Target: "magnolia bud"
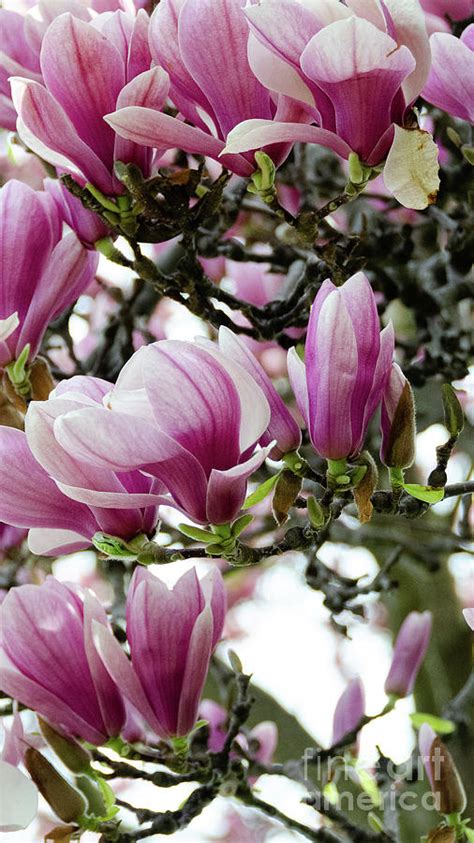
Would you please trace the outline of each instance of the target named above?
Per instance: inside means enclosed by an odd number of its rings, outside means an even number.
[[[450,436],[457,438],[462,431],[464,426],[464,414],[461,404],[453,387],[449,384],[444,384],[442,389],[443,395],[443,404],[445,425],[449,432]]]
[[[381,460],[387,467],[402,469],[409,467],[414,462],[416,429],[415,424],[415,409],[413,393],[410,385],[397,364],[393,362],[390,374],[382,401],[381,426],[382,441],[380,453]]]
[[[412,611],[405,619],[399,631],[395,644],[391,667],[385,683],[385,694],[402,698],[408,696],[412,692],[417,675],[426,653],[429,644],[432,622],[432,615],[428,610],[422,613]]]
[[[66,737],[60,734],[43,719],[38,717],[41,732],[45,740],[68,769],[77,774],[84,772],[89,769],[91,758],[90,754],[73,738]]]
[[[27,769],[40,792],[56,814],[62,821],[67,823],[77,821],[84,812],[86,807],[83,799],[77,791],[64,779],[47,759],[37,750],[31,747],[26,750],[24,760]]]
[[[447,826],[441,826],[434,829],[429,832],[427,838],[427,843],[455,843],[456,837],[456,830]]]
[[[302,483],[302,479],[289,470],[284,470],[277,480],[272,506],[274,516],[278,524],[281,525],[285,523],[288,517],[289,510],[293,505],[301,489]]]
[[[358,483],[353,492],[359,515],[359,519],[361,523],[366,523],[371,520],[373,509],[371,499],[377,485],[378,479],[378,470],[374,460],[368,451],[363,451],[357,462],[367,469],[360,482]]]
[[[438,802],[437,806],[440,813],[447,815],[464,813],[467,802],[465,790],[454,761],[450,753],[441,739],[434,732],[426,722],[420,729],[419,738],[420,751],[432,792],[437,798]]]

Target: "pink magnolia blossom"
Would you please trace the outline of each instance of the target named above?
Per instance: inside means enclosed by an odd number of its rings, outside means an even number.
[[[136,711],[140,714],[155,734],[163,738],[186,736],[196,723],[200,698],[208,670],[210,657],[221,636],[226,609],[224,583],[217,567],[199,581],[194,567],[183,575],[171,590],[158,578],[142,567],[134,572],[127,598],[127,638],[130,646],[131,662],[127,657],[110,631],[100,624],[95,625],[94,638],[104,664]]]
[[[148,15],[141,9],[135,18],[121,11],[97,16],[91,23],[66,13],[56,18],[48,28],[42,42],[40,61],[43,84],[17,75],[11,79],[12,95],[18,115],[17,132],[29,148],[54,165],[92,183],[106,194],[121,193],[123,188],[113,173],[114,161],[137,164],[146,176],[150,173],[153,157],[152,151],[118,137],[104,120],[104,115],[118,108],[135,105],[160,109],[166,100],[169,84],[167,73],[159,67],[150,68],[151,59],[148,43]]]
[[[270,408],[263,392],[243,368],[223,357],[221,362],[207,350],[189,342],[165,340],[139,349],[122,369],[115,387],[103,402],[77,408],[63,403],[56,412],[52,401],[43,404],[43,411],[56,416],[52,438],[58,453],[69,454],[72,461],[87,462],[101,477],[104,470],[128,477],[130,472],[138,470],[162,482],[172,497],[163,498],[161,492],[141,495],[140,501],[145,505],[169,503],[198,523],[224,524],[236,517],[245,499],[247,479],[263,463],[269,448],[254,452],[255,446],[269,426]],[[64,491],[76,500],[92,503],[91,493],[79,488],[71,473]],[[128,506],[126,497],[110,496],[109,504],[104,494],[104,506]],[[50,460],[46,449],[36,456],[46,466]],[[52,475],[61,480],[57,473],[62,465],[58,458],[58,466],[50,466]],[[27,417],[27,430],[35,429],[32,417],[29,426]]]
[[[405,619],[400,629],[395,643],[392,663],[385,684],[385,692],[389,695],[394,695],[398,697],[405,697],[412,693],[416,678],[429,646],[432,624],[432,612],[426,611],[422,613],[412,611]]]
[[[113,386],[105,381],[77,376],[60,384],[46,402],[31,402],[26,418],[26,433],[6,427],[0,427],[0,519],[15,526],[29,528],[29,546],[33,553],[48,555],[70,552],[89,547],[94,534],[99,531],[129,540],[140,534],[152,535],[157,521],[157,502],[164,499],[156,493],[164,490],[159,482],[138,472],[115,473],[74,458],[61,448],[55,438],[56,421],[65,413],[76,413],[86,407],[102,406],[101,401]]]
[[[472,82],[474,75],[474,23],[465,29],[460,38],[447,33],[437,32],[431,36],[430,41],[432,56],[432,63],[430,73],[426,84],[422,92],[424,99],[455,117],[474,123],[474,86]]]
[[[311,308],[305,350],[305,364],[293,348],[288,355],[288,368],[290,380],[300,411],[307,425],[312,443],[316,451],[327,459],[336,460],[357,455],[362,448],[369,422],[381,400],[390,373],[394,343],[394,335],[391,323],[380,332],[376,303],[369,281],[360,271],[338,288],[329,280],[324,281]]]
[[[26,345],[30,345],[29,360],[33,359],[38,352],[44,334],[50,322],[74,302],[93,280],[98,262],[98,256],[86,250],[73,233],[62,238],[62,220],[52,199],[45,192],[37,192],[21,182],[12,179],[0,191],[0,249],[2,258],[0,272],[0,369],[18,357]]]
[[[93,595],[49,577],[42,586],[26,585],[12,589],[0,607],[2,634],[0,657],[0,687],[2,691],[35,711],[61,732],[100,745],[110,736],[118,735],[122,731],[125,721],[125,709],[120,692],[105,668],[96,650],[93,640],[93,629],[99,627],[107,632],[108,626],[104,608]]]
[[[339,699],[334,713],[333,724],[332,745],[337,744],[358,727],[365,713],[365,699],[364,686],[358,677],[351,681]]]
[[[150,46],[154,61],[169,73],[171,99],[188,123],[161,113],[154,106],[124,108],[125,103],[120,103],[120,110],[108,115],[107,120],[118,134],[134,142],[161,149],[175,146],[187,152],[201,154],[220,161],[223,166],[240,175],[248,175],[254,170],[253,155],[222,155],[228,133],[240,122],[249,119],[280,120],[304,118],[301,106],[287,98],[271,94],[252,72],[247,55],[248,28],[244,15],[244,0],[162,0],[152,15],[150,26]],[[277,164],[282,163],[291,146],[287,143],[270,150]],[[220,72],[230,66],[232,72]]]
[[[289,0],[266,0],[245,8],[250,27],[249,55],[251,65],[257,77],[271,90],[294,98],[303,104],[311,121],[318,125],[262,120],[247,121],[230,132],[226,152],[241,153],[273,143],[302,141],[328,146],[345,159],[353,151],[368,165],[378,164],[385,158],[392,142],[395,124],[403,126],[407,110],[419,94],[427,78],[430,60],[428,39],[422,10],[416,2],[408,4],[400,0],[389,0],[380,6],[366,0],[351,0],[345,5],[334,0],[318,0],[310,4]]]
[[[393,363],[383,396],[381,407],[381,439],[380,458],[384,465],[401,469],[407,468],[412,465],[415,457],[415,438],[416,434],[414,396],[410,385],[397,363]]]

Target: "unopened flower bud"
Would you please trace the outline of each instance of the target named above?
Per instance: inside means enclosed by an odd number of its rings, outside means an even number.
[[[462,407],[456,392],[450,384],[444,384],[442,389],[443,395],[443,404],[445,425],[450,435],[457,438],[462,431],[464,426],[464,415]]]
[[[432,622],[431,612],[426,611],[422,613],[412,611],[405,619],[399,631],[395,644],[392,662],[385,684],[385,691],[387,695],[402,698],[408,696],[412,692],[418,672],[425,656],[429,644]]]
[[[39,726],[43,737],[58,757],[65,765],[68,769],[77,774],[84,772],[89,769],[91,757],[87,750],[82,747],[77,741],[72,738],[66,737],[60,734],[42,718],[38,717]]]
[[[388,467],[403,469],[408,467],[413,463],[415,455],[415,438],[416,434],[415,419],[415,409],[413,393],[410,385],[397,364],[393,363],[382,401],[381,424],[382,441],[380,455],[382,462]]]
[[[421,726],[419,737],[419,749],[432,792],[438,799],[437,805],[439,812],[446,815],[461,814],[465,811],[467,801],[464,787],[452,756],[441,739],[435,733],[431,727],[426,723]]]
[[[64,779],[47,759],[37,750],[30,747],[25,751],[25,765],[40,792],[58,817],[65,823],[77,821],[84,812],[86,807],[83,798],[71,784]]]
[[[288,517],[289,512],[301,490],[302,479],[289,470],[284,470],[279,477],[276,483],[272,506],[274,516],[278,524],[281,525],[285,523]]]

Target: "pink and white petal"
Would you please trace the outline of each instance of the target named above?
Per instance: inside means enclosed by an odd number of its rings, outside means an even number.
[[[145,387],[160,431],[170,436],[197,458],[207,477],[212,468],[225,469],[237,463],[241,452],[240,437],[242,414],[238,391],[232,379],[222,364],[206,350],[190,342],[166,340],[147,347],[143,354],[148,360],[148,365],[144,370]],[[184,400],[187,412],[178,412]],[[242,372],[241,381],[247,378],[246,374]]]
[[[115,46],[93,26],[66,13],[55,19],[46,32],[41,51],[41,67],[46,86],[72,122],[81,140],[91,148],[109,170],[113,165],[114,134],[108,125],[104,123],[103,116],[116,108],[117,98],[126,81],[124,62]]]
[[[248,58],[250,66],[254,74],[265,87],[277,93],[287,96],[304,103],[313,108],[315,104],[314,96],[294,66],[272,51],[251,32],[248,41]]]
[[[365,409],[363,427],[365,429],[382,398],[391,371],[394,348],[394,330],[391,320],[388,325],[380,332],[380,349],[373,379],[373,386]]]
[[[10,80],[11,84],[13,102],[18,113],[17,130],[20,137],[27,147],[54,166],[83,176],[97,187],[106,193],[113,193],[113,182],[111,174],[105,165],[89,146],[79,138],[72,122],[61,107],[47,90],[42,85],[20,77],[14,77]]]
[[[40,556],[55,556],[72,553],[89,548],[91,545],[91,540],[93,533],[87,537],[79,533],[68,530],[60,529],[30,528],[28,535],[28,547],[31,553]]]
[[[217,360],[220,365],[228,372],[237,390],[240,402],[241,415],[240,422],[239,449],[241,453],[246,452],[248,448],[253,447],[264,433],[270,422],[270,407],[267,399],[260,386],[252,375],[231,352],[230,355],[220,342],[219,347],[213,342],[200,337],[195,341]],[[221,328],[219,338],[223,337],[228,328]]]
[[[78,402],[82,402],[87,405],[90,404],[101,404],[104,397],[113,388],[114,384],[101,378],[90,376],[76,375],[68,379],[59,382],[55,388],[50,394],[49,398],[52,399],[60,397],[65,397]]]
[[[285,452],[297,449],[301,443],[301,433],[298,425],[273,385],[270,379],[261,365],[244,343],[226,327],[221,327],[219,331],[219,346],[227,357],[243,368],[260,388],[268,403],[270,410],[270,417],[265,432],[260,439],[261,445],[268,445],[272,440],[277,440],[277,446],[273,449],[272,458],[278,458]],[[255,411],[256,395],[256,390],[251,388],[249,396]],[[252,404],[247,407],[242,407],[243,419],[246,412],[252,415]],[[241,442],[241,450],[246,451]],[[248,446],[253,443],[249,442]]]
[[[213,625],[212,648],[214,649],[221,637],[224,625],[227,605],[227,594],[223,578],[218,568],[216,566],[200,580],[200,586],[205,599],[211,608],[213,619]]]
[[[247,152],[251,150],[256,150],[271,144],[284,142],[293,144],[298,141],[305,143],[315,143],[331,149],[343,158],[348,158],[351,151],[351,147],[347,143],[332,132],[313,126],[296,123],[277,122],[269,120],[259,120],[255,119],[245,121],[231,131],[228,136],[225,148],[219,160],[225,155]]]
[[[96,621],[92,621],[92,633],[95,648],[111,678],[121,690],[125,698],[131,703],[157,735],[161,737],[167,737],[166,731],[157,718],[146,696],[143,688],[129,660],[110,630]]]
[[[404,0],[383,0],[383,4],[388,10],[395,28],[394,37],[398,45],[405,45],[410,51],[416,62],[415,68],[403,83],[402,87],[405,98],[407,104],[411,104],[417,99],[427,80],[431,64],[431,53],[424,12],[419,3],[408,3]]]
[[[446,33],[436,33],[431,36],[430,41],[432,60],[431,70],[426,84],[422,92],[423,97],[429,102],[453,115],[470,122],[474,122],[474,95],[471,81],[474,70],[474,47],[464,41]],[[474,26],[467,28],[474,32]]]
[[[128,82],[140,74],[150,69],[151,61],[151,55],[149,43],[149,30],[150,18],[144,9],[140,9],[137,14],[129,44],[128,55],[126,66],[126,77]]]
[[[175,118],[152,109],[134,106],[130,106],[109,114],[104,118],[120,136],[139,144],[159,149],[179,148],[186,152],[205,155],[219,161],[238,175],[247,176],[253,171],[251,166],[242,156],[227,155],[223,161],[220,157],[223,153],[224,142],[210,135],[198,128],[190,126]]]
[[[188,646],[186,662],[179,701],[177,725],[177,736],[184,736],[190,732],[197,720],[199,704],[208,671],[213,638],[213,618],[211,610],[208,605],[201,613],[195,623]]]
[[[144,107],[159,110],[164,106],[169,90],[169,76],[162,68],[156,67],[137,76],[124,87],[120,93],[117,102],[117,108],[121,109],[128,106]],[[117,135],[115,141],[114,160],[126,163],[134,163],[138,165],[146,178],[149,174],[152,153],[149,147],[138,145]]]
[[[298,408],[304,420],[306,427],[309,425],[309,407],[308,390],[306,376],[306,369],[305,364],[297,352],[296,348],[294,347],[289,350],[287,357],[287,361],[288,375],[291,387],[297,403]]]
[[[267,457],[272,447],[267,446],[259,451],[243,463],[225,471],[212,470],[209,480],[207,492],[207,503],[206,507],[208,523],[217,525],[227,523],[233,520],[239,513],[246,496],[248,478],[257,470]]]
[[[96,648],[93,631],[95,624],[101,624],[106,630],[110,631],[105,610],[96,598],[87,591],[84,598],[84,641],[85,651],[105,727],[109,736],[115,736],[119,734],[125,721],[125,709],[120,691],[107,670]]]

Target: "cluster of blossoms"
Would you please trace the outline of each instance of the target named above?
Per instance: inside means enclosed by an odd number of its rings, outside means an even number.
[[[161,0],[150,16],[143,0],[42,0],[33,8],[0,8],[0,126],[49,167],[49,177],[34,187],[12,178],[0,190],[0,378],[0,486],[0,559],[27,536],[29,553],[51,558],[95,547],[109,563],[133,567],[122,617],[110,616],[91,590],[49,577],[40,585],[25,583],[1,595],[0,691],[37,714],[44,739],[64,762],[69,752],[90,772],[90,748],[110,743],[166,748],[179,766],[202,716],[208,723],[208,752],[270,765],[277,741],[276,725],[266,720],[247,733],[229,730],[229,710],[202,697],[212,656],[223,633],[228,598],[219,568],[239,562],[236,547],[264,494],[249,498],[249,485],[266,463],[277,489],[296,484],[279,527],[294,504],[307,513],[311,537],[329,525],[335,492],[357,502],[363,522],[379,477],[374,459],[364,448],[372,420],[380,412],[380,462],[389,469],[394,508],[406,486],[403,473],[415,460],[415,410],[412,389],[396,360],[394,327],[389,319],[381,329],[379,311],[386,304],[361,270],[342,282],[338,272],[323,281],[311,305],[307,327],[284,324],[286,357],[275,367],[289,382],[293,395],[283,398],[263,357],[275,345],[241,337],[228,326],[248,328],[244,311],[222,321],[218,334],[187,341],[144,334],[110,381],[90,374],[86,363],[71,376],[66,366],[51,374],[40,354],[55,320],[67,320],[80,297],[98,297],[99,252],[134,270],[147,265],[136,236],[146,197],[134,195],[123,176],[124,169],[150,185],[177,149],[191,167],[197,160],[214,177],[224,168],[236,186],[249,180],[262,204],[276,201],[275,174],[298,142],[326,147],[347,163],[346,197],[359,193],[382,171],[387,192],[410,210],[423,210],[434,200],[439,185],[436,143],[419,125],[415,105],[420,97],[458,119],[474,122],[474,23],[455,37],[448,22],[472,14],[472,3],[340,0]],[[5,823],[0,811],[0,831],[27,827],[37,796],[16,774],[23,763],[40,789],[47,788],[41,737],[25,733],[17,711],[0,757],[0,778],[24,794],[21,815]],[[194,562],[172,589],[145,567],[167,507],[179,512],[181,533],[205,546],[195,555],[214,557],[211,571],[199,580]],[[432,613],[411,612],[401,626],[385,688],[388,712],[398,699],[410,695],[430,641]],[[266,272],[257,249],[254,263],[198,259],[210,277],[231,276],[241,300],[261,308],[284,290],[284,274]],[[332,743],[345,747],[367,722],[363,683],[356,677],[341,696],[334,714]],[[437,737],[425,728],[420,739],[433,792],[445,793],[429,763]],[[301,196],[286,185],[277,214],[295,221]],[[84,826],[85,802],[76,793],[70,815],[58,816]],[[318,470],[326,460],[326,476],[318,474],[300,454],[304,430]],[[116,249],[112,240],[129,232],[135,263]],[[304,471],[324,489],[319,499],[301,490]],[[189,203],[189,215],[211,189],[201,183]],[[432,487],[413,487],[422,501],[432,502]],[[453,811],[463,812],[461,784]],[[363,509],[356,495],[365,482]],[[176,185],[190,177],[176,172]],[[70,360],[78,361],[71,341]],[[473,627],[473,609],[465,617]]]

